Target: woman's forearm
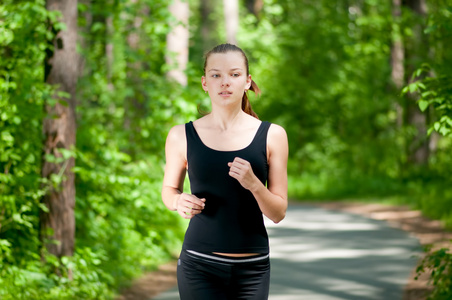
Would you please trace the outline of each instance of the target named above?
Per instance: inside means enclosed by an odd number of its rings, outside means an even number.
[[[182,192],[178,189],[173,187],[164,186],[162,189],[162,194],[161,192],[163,202],[167,208],[173,211],[177,211],[177,202],[179,197]]]
[[[284,197],[277,195],[273,193],[259,181],[250,190],[254,196],[263,214],[275,223],[278,223],[284,219],[286,213],[287,207],[287,201]]]

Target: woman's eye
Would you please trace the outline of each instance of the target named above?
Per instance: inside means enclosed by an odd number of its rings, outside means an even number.
[[[235,73],[231,76],[235,77],[239,77],[241,75],[239,73]]]
[[[220,76],[217,74],[213,74],[212,77],[214,78],[218,78]]]

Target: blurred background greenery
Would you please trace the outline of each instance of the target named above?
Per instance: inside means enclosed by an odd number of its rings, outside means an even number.
[[[201,88],[203,54],[215,45],[226,41],[235,42],[248,54],[252,76],[262,90],[261,98],[252,98],[253,108],[262,119],[282,125],[288,133],[290,148],[289,169],[289,195],[291,199],[317,201],[349,199],[407,204],[452,227],[452,13],[451,0],[384,1],[380,0],[243,0],[239,1],[201,0],[176,1],[171,11],[165,0],[79,0],[77,23],[78,79],[75,98],[77,119],[76,144],[63,159],[75,158],[75,250],[72,256],[60,256],[48,253],[41,235],[41,215],[49,209],[41,202],[50,184],[58,184],[66,179],[57,174],[49,180],[42,175],[43,164],[53,159],[44,155],[43,121],[48,117],[44,106],[54,103],[57,87],[46,81],[45,63],[52,51],[56,35],[65,28],[61,12],[47,10],[45,0],[16,1],[3,0],[0,6],[0,299],[110,299],[134,277],[177,255],[186,223],[163,206],[160,195],[164,163],[164,146],[166,135],[171,126],[199,118],[197,107],[208,108],[209,100]],[[186,43],[172,54],[170,35],[181,21],[186,24]],[[184,52],[188,62],[174,65],[175,57]],[[170,74],[175,69],[180,69],[182,78]],[[230,3],[236,3],[237,9],[230,11]]]

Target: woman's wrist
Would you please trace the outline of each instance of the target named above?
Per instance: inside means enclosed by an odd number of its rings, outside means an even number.
[[[176,211],[177,211],[178,203],[179,199],[181,194],[177,194],[177,196],[176,194],[173,200],[173,210]]]
[[[249,190],[250,190],[250,192],[254,194],[259,192],[259,191],[262,187],[266,188],[265,187],[260,180],[256,177],[256,180],[255,181],[251,186]]]

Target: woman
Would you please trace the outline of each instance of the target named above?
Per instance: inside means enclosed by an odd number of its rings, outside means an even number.
[[[260,121],[252,110],[246,93],[248,89],[260,92],[250,75],[247,57],[241,49],[232,44],[221,44],[206,54],[202,87],[211,98],[211,112],[198,120],[173,127],[169,132],[166,143],[166,165],[162,193],[162,198],[166,206],[190,221],[185,237],[177,271],[180,299],[187,299],[268,299],[270,270],[268,238],[262,214],[278,224],[285,216],[287,205],[287,170],[288,143],[285,130],[280,126]],[[183,193],[183,184],[187,169],[190,181],[191,194]]]

